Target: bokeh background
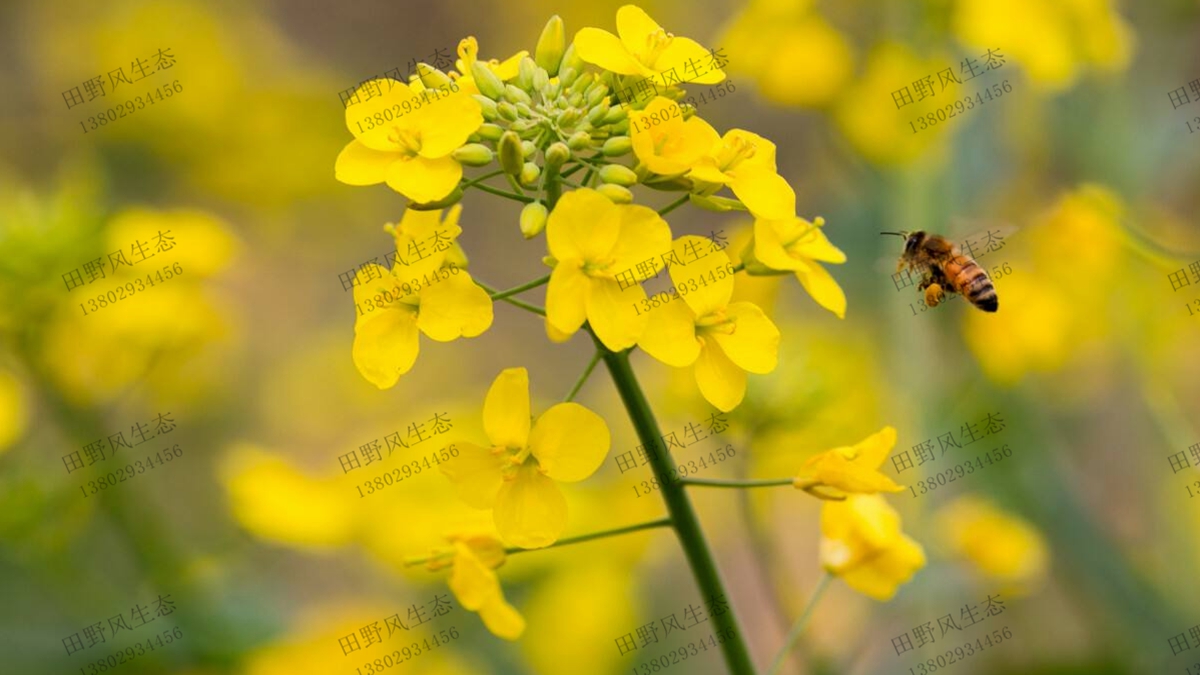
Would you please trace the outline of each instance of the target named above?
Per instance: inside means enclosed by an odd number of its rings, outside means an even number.
[[[434,470],[362,499],[336,457],[442,412],[454,426],[425,447],[481,437],[480,404],[501,368],[528,367],[537,411],[561,399],[593,352],[586,335],[553,346],[536,318],[503,304],[484,336],[445,344],[424,341],[417,367],[386,392],[362,379],[350,358],[355,308],[338,275],[386,251],[404,200],[384,185],[359,189],[334,181],[333,160],[349,138],[337,92],[476,35],[487,57],[531,50],[547,18],[612,30],[618,3],[484,2],[61,2],[6,2],[0,9],[0,589],[0,671],[29,674],[73,672],[127,644],[118,640],[66,655],[63,638],[168,593],[176,605],[154,628],[181,627],[183,639],[119,667],[126,673],[346,674],[399,645],[343,656],[337,638],[447,591],[445,575],[402,564],[440,544],[447,530],[484,523]],[[1010,627],[1013,639],[951,668],[970,673],[1187,673],[1200,639],[1177,655],[1167,641],[1200,623],[1200,488],[1193,446],[1200,442],[1200,275],[1179,289],[1168,277],[1200,259],[1198,177],[1200,100],[1176,107],[1168,94],[1200,78],[1200,4],[1181,0],[1117,4],[1100,0],[817,2],[644,2],[641,6],[669,30],[723,50],[736,91],[700,111],[717,128],[748,128],[777,142],[779,170],[797,190],[800,215],[825,217],[825,233],[850,259],[831,270],[850,300],[844,321],[818,308],[790,276],[740,282],[738,293],[765,305],[784,334],[779,369],[752,382],[721,440],[739,451],[705,476],[763,478],[793,475],[812,453],[854,442],[890,423],[900,431],[897,453],[996,413],[1006,422],[999,434],[891,476],[906,487],[1004,443],[1012,457],[926,494],[890,497],[929,563],[887,603],[834,584],[787,668],[793,673],[899,674],[945,649],[896,654],[892,638],[998,593],[1007,608],[985,628]],[[700,599],[672,533],[663,529],[512,557],[499,571],[506,595],[530,625],[517,643],[497,639],[461,607],[429,624],[463,636],[394,670],[459,675],[624,673],[687,642],[667,642],[620,655],[614,640]],[[822,573],[817,556],[819,502],[788,487],[757,491],[691,490],[756,661],[764,669]],[[1002,225],[1016,228],[981,264],[1012,269],[996,279],[1001,311],[990,316],[959,302],[927,311],[891,278],[900,242],[878,231],[926,229],[958,239]],[[462,241],[476,278],[503,289],[544,274],[545,241],[521,239],[516,208],[471,192],[464,200]],[[1007,61],[979,82],[1010,83],[1011,93],[915,135],[908,126],[928,101],[896,109],[892,91],[995,48]],[[84,316],[79,304],[117,285],[111,278],[68,291],[61,275],[164,229],[177,246],[133,270],[180,263],[183,275]],[[620,472],[611,458],[591,480],[570,487],[568,536],[660,517],[661,498],[633,494],[650,469]],[[638,354],[634,361],[665,432],[711,416],[691,377]],[[162,440],[68,473],[62,457],[169,411],[177,426]],[[94,102],[67,108],[61,92],[162,49],[171,49],[175,65]],[[638,445],[606,373],[599,369],[577,399],[607,418],[615,456]],[[91,496],[82,486],[131,457],[179,443],[182,457]],[[179,94],[94,131],[80,122],[129,93],[179,81]],[[668,217],[675,235],[721,230],[737,243],[749,236],[745,218],[683,209]],[[675,672],[725,673],[715,649]]]

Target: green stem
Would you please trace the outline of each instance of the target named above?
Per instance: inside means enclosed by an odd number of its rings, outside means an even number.
[[[830,573],[826,572],[818,583],[811,596],[803,612],[792,627],[787,636],[784,644],[765,675],[776,675],[781,669],[794,645],[806,626],[816,606],[834,578]]]
[[[566,403],[572,401],[592,373],[602,356],[601,350],[597,350],[594,354],[588,365],[584,371],[565,398]]]
[[[525,196],[524,190],[523,190],[518,182],[516,177],[511,174],[505,173],[506,176],[510,184],[515,190],[517,195]]]
[[[464,190],[485,180],[501,174],[506,173],[504,170],[499,170],[494,172],[483,175],[461,184],[460,188]]]
[[[713,479],[681,478],[678,482],[684,485],[724,488],[750,488],[784,486],[794,486],[794,478],[735,480]]]
[[[536,201],[534,198],[528,197],[507,192],[487,185],[482,183],[479,183],[472,186],[477,189],[499,196],[524,203],[530,203]]]
[[[596,339],[600,351],[640,440],[645,448],[655,450],[648,453],[650,466],[657,479],[675,531],[705,603],[728,597],[712,554],[686,491],[674,479],[675,464],[662,440],[659,427],[630,364],[628,351],[618,352],[609,351]],[[754,667],[733,609],[712,617],[717,632],[728,632],[731,636],[721,646],[730,675],[755,675]]]
[[[540,307],[517,299],[513,297],[502,297],[501,300],[508,303],[539,315],[545,316],[545,309]],[[495,295],[500,293],[498,290],[477,279],[473,279],[475,283],[491,295]]]
[[[684,196],[660,210],[658,212],[660,216],[664,216],[677,208],[687,201],[688,201],[688,195],[684,195]]]
[[[733,269],[733,273],[736,273],[735,274],[739,272],[744,271],[745,267],[745,263],[743,262],[736,265]]]
[[[508,297],[543,285],[549,282],[550,276],[549,274],[513,288],[492,295],[491,300],[502,300]]]

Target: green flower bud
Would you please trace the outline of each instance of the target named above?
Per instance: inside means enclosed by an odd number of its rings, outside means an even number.
[[[477,129],[476,133],[483,139],[491,141],[498,141],[504,132],[504,129],[496,124],[484,123]]]
[[[558,15],[554,15],[546,24],[539,38],[535,51],[536,64],[546,70],[549,75],[553,76],[558,72],[565,50],[565,26],[563,20]]]
[[[572,68],[576,73],[580,73],[584,71],[584,63],[577,53],[574,43],[572,42],[566,49],[560,64],[560,72],[565,68]]]
[[[627,188],[617,184],[605,183],[597,187],[596,191],[602,194],[616,204],[628,204],[633,202],[633,193]]]
[[[623,105],[616,106],[611,106],[603,121],[604,124],[612,125],[627,119],[627,113]]]
[[[490,122],[496,120],[499,115],[496,102],[486,97],[479,94],[472,94],[472,98],[480,104],[482,115],[485,120]]]
[[[602,182],[625,186],[635,185],[638,181],[637,175],[629,168],[623,165],[609,164],[601,168],[598,175]]]
[[[524,103],[517,103],[514,107],[516,108],[520,116],[527,118],[532,118],[535,116],[532,108],[528,105]]]
[[[571,158],[572,154],[568,146],[560,142],[555,142],[545,151],[545,161],[546,171],[554,175],[556,175],[561,167]]]
[[[585,99],[589,107],[595,106],[602,100],[607,98],[608,94],[608,87],[601,82],[597,82],[585,92]]]
[[[430,65],[422,63],[417,63],[417,70],[420,80],[425,87],[432,89],[441,86],[450,86],[451,80],[446,74]]]
[[[421,204],[410,202],[406,208],[414,210],[433,210],[442,209],[453,205],[459,202],[463,196],[463,192],[460,187],[456,187],[451,193],[442,199],[432,202]]]
[[[501,168],[507,173],[516,176],[520,174],[524,165],[522,154],[521,140],[515,131],[510,130],[503,133],[499,142],[499,156]]]
[[[536,67],[532,77],[532,90],[536,92],[544,92],[548,88],[550,76],[544,68]]]
[[[507,84],[504,88],[506,99],[514,103],[523,103],[527,105],[531,104],[532,100],[528,94],[521,89],[511,84]]]
[[[582,94],[595,80],[595,76],[590,72],[585,72],[573,82],[570,88],[570,92],[573,94]]]
[[[496,105],[499,116],[505,120],[514,121],[518,120],[519,114],[515,106],[507,101],[500,101]]]
[[[591,137],[589,133],[585,131],[578,131],[571,136],[567,142],[567,147],[573,150],[581,150],[591,146]]]
[[[626,136],[615,136],[606,140],[603,145],[601,151],[605,156],[612,157],[621,156],[631,151],[632,147],[631,137]]]
[[[532,142],[525,139],[522,143],[522,153],[524,158],[527,158],[533,155],[537,150],[537,146]]]
[[[483,95],[498,101],[503,95],[505,90],[503,82],[481,61],[476,60],[471,67],[471,74],[477,87]]]
[[[579,112],[573,108],[568,108],[557,116],[555,122],[560,129],[569,128],[579,119]]]
[[[568,104],[572,107],[578,108],[583,106],[585,102],[585,96],[581,93],[572,93],[568,98]]]
[[[589,112],[587,116],[588,121],[594,126],[600,126],[604,118],[608,113],[610,106],[607,100],[601,97],[599,104],[594,106]]]
[[[575,80],[579,73],[578,70],[571,68],[564,68],[559,71],[558,79],[559,77],[559,85],[569,87]]]
[[[475,167],[485,166],[491,163],[494,156],[492,150],[486,146],[478,143],[470,143],[454,150],[452,154],[453,159],[464,165]]]
[[[517,77],[511,82],[522,89],[528,90],[533,83],[533,76],[537,67],[533,60],[527,57],[523,57],[519,63],[519,69]]]
[[[562,90],[563,85],[559,82],[551,82],[548,86],[545,91],[543,98],[549,101],[557,101]]]
[[[542,171],[535,162],[525,162],[518,179],[521,184],[530,187],[535,186]]]
[[[530,239],[541,233],[545,228],[548,216],[548,212],[545,206],[538,202],[534,202],[526,205],[523,209],[520,215],[519,221],[521,233],[525,239]]]

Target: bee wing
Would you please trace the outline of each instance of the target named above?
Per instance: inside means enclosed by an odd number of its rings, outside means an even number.
[[[982,255],[1000,250],[1005,244],[1008,238],[1019,231],[1019,226],[1006,222],[998,222],[971,220],[960,218],[951,218],[952,229],[956,232],[970,232],[966,236],[950,235],[946,237],[952,241],[958,251],[977,259]]]

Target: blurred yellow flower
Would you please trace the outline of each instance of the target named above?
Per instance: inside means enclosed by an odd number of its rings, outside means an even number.
[[[754,273],[763,269],[793,271],[804,288],[815,301],[841,318],[845,316],[846,298],[844,293],[833,277],[817,261],[839,264],[846,262],[845,254],[829,242],[820,228],[824,225],[825,219],[818,217],[813,224],[800,217],[794,216],[780,220],[755,219],[753,240],[743,253],[747,271]]]
[[[691,59],[702,60],[711,58],[709,51],[694,40],[669,34],[643,10],[635,5],[624,5],[618,9],[616,18],[619,37],[601,29],[586,27],[577,32],[573,41],[579,57],[584,61],[621,75],[637,75],[647,79],[672,69],[681,77],[685,77],[685,67]],[[691,80],[700,84],[717,84],[724,80],[725,74],[719,69],[713,68]]]
[[[795,193],[785,179],[776,172],[776,146],[770,141],[754,133],[739,129],[732,129],[710,147],[705,157],[701,158],[689,174],[692,179],[703,182],[697,186],[702,194],[715,192],[710,186],[707,190],[703,183],[714,185],[728,185],[734,193],[756,217],[781,219],[794,217],[796,205]]]
[[[463,607],[478,613],[488,629],[497,636],[509,640],[517,640],[525,630],[525,620],[505,599],[497,576],[493,570],[505,562],[505,555],[502,543],[489,537],[472,537],[453,541],[454,551],[449,586]]]
[[[434,202],[447,196],[456,188],[462,175],[462,166],[449,155],[467,142],[467,138],[484,122],[480,106],[467,92],[434,93],[434,97],[414,106],[413,99],[420,99],[425,90],[387,78],[371,80],[359,88],[362,102],[346,108],[345,121],[354,138],[337,157],[334,171],[338,180],[351,185],[371,185],[386,182],[391,188],[418,203]],[[367,88],[383,91],[382,95],[367,97]]]
[[[673,367],[685,367],[695,364],[695,378],[700,391],[711,404],[726,412],[736,408],[745,396],[748,372],[765,375],[775,369],[780,335],[778,329],[759,307],[749,302],[730,302],[735,284],[729,256],[717,251],[681,265],[672,264],[668,272],[683,301],[671,300],[649,311],[649,322],[637,345],[655,358]],[[681,237],[674,242],[675,259],[684,260],[689,250],[703,250],[712,243],[704,237],[690,235]]]
[[[671,237],[668,224],[653,209],[638,205],[618,205],[594,190],[585,188],[570,192],[560,199],[548,219],[546,234],[550,254],[556,261],[547,289],[546,322],[562,336],[573,335],[586,320],[607,349],[619,351],[634,345],[645,328],[647,316],[636,311],[637,303],[647,297],[639,283],[655,274],[657,270],[638,268],[639,264],[670,249]],[[618,274],[633,281],[626,284],[618,281]]]
[[[28,412],[24,395],[19,381],[8,371],[0,369],[0,454],[6,450],[24,434],[27,424]]]
[[[630,112],[631,143],[636,156],[653,173],[666,176],[678,175],[688,172],[720,139],[719,134],[705,121],[696,115],[685,121],[678,112],[679,104],[660,96],[653,99],[643,111]],[[663,120],[658,123],[654,119]]]
[[[991,3],[984,0],[957,0],[953,8],[952,28],[962,41],[978,49],[998,48],[1005,56],[1023,65],[1033,82],[1049,90],[1059,90],[1072,84],[1085,66],[1092,65],[1106,71],[1124,70],[1130,61],[1133,45],[1133,32],[1116,10],[1111,0],[1015,0],[1001,4]]]
[[[794,486],[822,499],[843,500],[847,494],[872,494],[885,491],[898,492],[904,489],[878,470],[896,444],[897,434],[893,427],[887,426],[880,431],[852,446],[835,448],[821,453],[809,459],[794,480]]]
[[[523,368],[510,368],[501,372],[490,387],[484,404],[483,423],[491,448],[459,442],[459,456],[441,464],[440,469],[454,484],[460,498],[474,508],[491,509],[497,530],[505,542],[525,548],[544,547],[556,541],[567,523],[567,503],[556,482],[576,482],[585,479],[598,469],[610,448],[610,433],[603,419],[583,406],[571,402],[554,405],[531,424],[528,372]]]
[[[940,509],[937,516],[937,523],[941,537],[955,556],[965,558],[983,574],[1007,585],[1010,592],[1027,591],[1045,576],[1048,566],[1048,548],[1040,532],[1027,522],[1001,510],[982,498],[969,495],[958,498]]]
[[[903,534],[899,514],[879,495],[850,494],[844,501],[828,501],[824,503],[821,516],[820,558],[825,569],[843,580],[848,586],[876,600],[885,601],[892,598],[900,585],[907,582],[926,562],[925,553],[920,544]]]

